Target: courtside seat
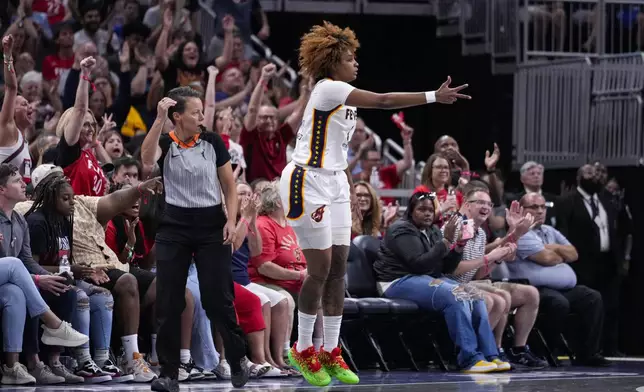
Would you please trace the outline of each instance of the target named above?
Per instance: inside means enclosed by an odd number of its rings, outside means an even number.
[[[355,315],[359,314],[360,310],[358,304],[358,300],[353,298],[345,298],[343,310],[343,314],[344,316],[351,315]]]
[[[412,301],[401,299],[392,299],[380,297],[378,292],[373,269],[373,265],[377,258],[380,245],[380,239],[370,236],[363,235],[355,238],[353,243],[358,249],[362,251],[360,257],[364,257],[360,266],[362,276],[360,278],[361,288],[359,296],[376,296],[381,301],[386,303],[391,313],[398,314],[413,314],[419,312],[419,308],[417,304]],[[356,295],[350,288],[349,292]]]

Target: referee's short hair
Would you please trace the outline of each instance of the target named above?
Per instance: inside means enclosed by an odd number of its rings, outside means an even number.
[[[169,108],[168,112],[168,116],[172,123],[175,123],[173,116],[174,113],[182,114],[185,110],[186,98],[202,98],[202,94],[198,91],[190,87],[185,86],[181,87],[175,88],[169,91],[167,97],[175,101],[176,103],[174,106]]]

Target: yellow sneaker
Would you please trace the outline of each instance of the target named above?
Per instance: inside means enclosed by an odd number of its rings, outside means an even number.
[[[498,367],[497,364],[483,360],[481,360],[468,368],[463,370],[464,373],[487,373],[491,372],[496,371]]]
[[[508,371],[512,370],[511,364],[508,362],[503,361],[498,358],[496,358],[491,362],[497,365],[497,369],[493,371],[497,372],[501,372]]]

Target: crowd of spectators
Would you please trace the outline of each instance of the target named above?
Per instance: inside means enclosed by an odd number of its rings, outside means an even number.
[[[0,290],[3,330],[2,384],[151,382],[158,374],[156,306],[156,229],[165,203],[154,168],[141,165],[141,143],[157,117],[166,113],[156,105],[172,88],[188,86],[203,96],[204,112],[195,115],[205,131],[218,133],[228,149],[235,176],[239,204],[232,266],[237,320],[249,343],[246,364],[252,377],[292,377],[300,374],[284,360],[291,343],[296,300],[308,265],[281,204],[277,179],[288,162],[314,81],[301,78],[291,87],[282,70],[255,54],[249,40],[254,27],[260,39],[271,35],[268,21],[257,1],[217,0],[213,6],[218,15],[216,33],[207,43],[198,33],[199,6],[196,1],[160,0],[159,4],[144,0],[97,1],[11,0],[0,19],[3,36],[3,90],[0,123]],[[401,121],[402,160],[385,165],[375,137],[360,118],[349,144],[349,162],[361,214],[354,215],[351,235],[382,238],[380,254],[373,268],[383,297],[412,299],[424,310],[443,313],[452,339],[458,349],[459,367],[475,372],[509,370],[508,362],[514,367],[542,368],[548,365],[526,345],[532,328],[538,324],[552,342],[559,342],[565,319],[572,312],[582,319],[574,344],[578,364],[596,366],[610,364],[604,357],[618,355],[617,312],[620,281],[627,270],[631,217],[617,183],[600,163],[580,167],[576,187],[559,196],[542,192],[543,166],[530,161],[521,168],[522,189],[515,193],[504,192],[503,180],[496,166],[501,152],[497,146],[483,157],[484,172],[473,172],[455,140],[447,135],[439,138],[404,212],[395,198],[379,198],[378,190],[397,188],[413,162],[413,128]],[[197,271],[193,263],[185,290],[185,308],[181,316],[179,381],[232,378],[221,337],[203,310]],[[504,350],[502,335],[511,321],[515,331],[514,341]],[[317,350],[322,343],[321,325],[316,325],[313,341]],[[62,346],[71,347],[65,361],[61,361]],[[164,134],[171,131],[171,121],[165,121]],[[39,339],[46,354],[39,357]]]

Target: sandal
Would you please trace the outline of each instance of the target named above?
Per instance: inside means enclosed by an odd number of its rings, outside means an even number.
[[[268,371],[272,369],[272,366],[268,364],[263,364],[261,365],[253,363],[249,361],[247,363],[248,369],[249,367],[250,378],[259,378],[265,375]]]
[[[301,373],[294,367],[289,365],[285,365],[287,366],[284,366],[283,370],[287,371],[289,376],[294,377],[300,377],[301,375]]]
[[[290,373],[286,370],[275,367],[267,363],[262,364],[265,365],[269,365],[271,369],[267,371],[263,376],[265,378],[284,377],[288,377]]]

